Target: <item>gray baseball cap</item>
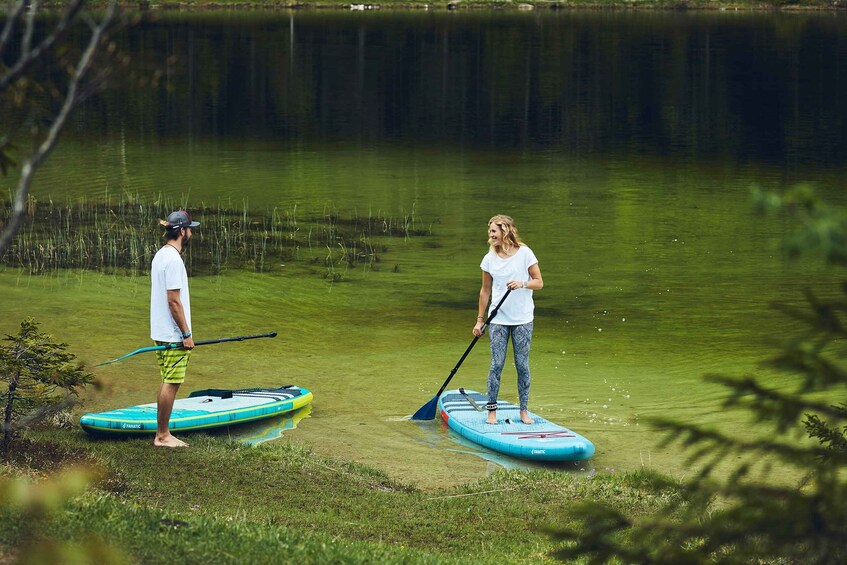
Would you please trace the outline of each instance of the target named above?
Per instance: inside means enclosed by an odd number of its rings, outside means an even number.
[[[197,227],[201,224],[196,221],[192,221],[190,214],[184,210],[173,211],[168,217],[167,221],[169,229],[184,228],[193,228]]]

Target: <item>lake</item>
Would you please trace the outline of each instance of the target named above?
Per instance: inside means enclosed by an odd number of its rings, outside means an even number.
[[[832,295],[841,279],[814,257],[787,263],[778,247],[793,225],[754,214],[749,193],[753,185],[776,191],[807,181],[832,203],[843,204],[847,151],[847,19],[841,14],[562,12],[520,13],[164,13],[121,34],[119,47],[131,57],[132,76],[82,106],[32,188],[38,202],[169,198],[190,208],[229,206],[262,213],[276,210],[308,220],[325,216],[413,218],[427,235],[380,238],[380,263],[345,268],[340,280],[329,281],[313,262],[332,250],[309,247],[296,261],[277,261],[266,274],[231,269],[219,275],[197,274],[190,282],[197,339],[279,330],[279,339],[251,345],[222,345],[195,352],[184,393],[194,389],[297,384],[315,392],[313,412],[283,436],[326,454],[366,463],[425,487],[449,485],[520,463],[473,452],[438,424],[404,420],[434,395],[472,339],[488,218],[509,213],[539,260],[546,287],[537,293],[530,408],[593,439],[598,453],[583,469],[624,471],[648,466],[682,476],[690,472],[677,446],[661,447],[648,419],[663,416],[723,429],[751,429],[744,414],[722,409],[725,390],[702,381],[703,374],[763,374],[779,389],[791,380],[757,366],[797,328],[768,306],[773,301],[801,302],[804,288]],[[71,271],[36,278],[9,266],[0,275],[0,330],[10,334],[23,316],[33,315],[91,365],[147,345],[147,278]],[[158,382],[154,359],[140,356],[96,371],[107,387],[87,393],[88,410],[151,401]],[[484,391],[488,360],[487,341],[481,340],[451,384]],[[515,369],[507,363],[500,395],[516,400]],[[14,178],[0,178],[0,190],[11,191]]]

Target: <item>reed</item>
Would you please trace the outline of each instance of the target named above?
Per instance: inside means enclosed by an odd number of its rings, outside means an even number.
[[[259,272],[270,272],[274,266],[299,261],[322,262],[326,269],[324,276],[332,281],[342,280],[347,269],[361,266],[372,270],[388,248],[387,242],[392,238],[407,238],[431,235],[431,229],[424,226],[413,210],[398,217],[369,213],[366,218],[354,213],[349,217],[342,217],[337,210],[327,208],[313,217],[298,217],[296,205],[292,210],[273,209],[259,212],[250,209],[245,200],[239,209],[224,205],[192,207],[192,215],[201,222],[203,228],[196,231],[185,256],[187,268],[192,275],[219,274],[229,269],[247,269]],[[109,196],[103,201],[80,200],[75,202],[58,203],[52,200],[40,201],[30,197],[25,222],[14,242],[0,260],[2,264],[24,268],[33,274],[43,274],[59,269],[85,269],[120,274],[136,275],[147,274],[153,256],[162,244],[162,234],[157,221],[182,205],[160,197],[151,202],[144,202],[136,196],[125,195],[115,201]],[[10,213],[11,203],[3,202],[3,218]]]

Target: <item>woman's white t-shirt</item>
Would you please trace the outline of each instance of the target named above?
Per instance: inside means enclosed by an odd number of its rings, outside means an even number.
[[[489,307],[489,316],[504,295],[507,289],[506,285],[510,280],[525,281],[530,281],[529,268],[539,262],[529,246],[521,245],[513,256],[506,258],[499,257],[492,249],[484,257],[480,266],[482,270],[490,274],[493,278],[491,303]],[[497,315],[491,323],[502,325],[521,325],[533,321],[534,315],[533,290],[520,288],[512,291],[501,307]]]
[[[169,307],[167,297],[167,290],[179,290],[185,318],[189,331],[191,331],[191,312],[187,273],[182,259],[178,251],[171,246],[165,245],[154,256],[151,267],[151,289],[150,312],[151,340],[174,343],[183,341],[182,332],[174,320]]]

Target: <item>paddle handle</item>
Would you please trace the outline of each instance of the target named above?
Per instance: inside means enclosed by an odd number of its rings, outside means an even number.
[[[224,338],[195,342],[195,347],[205,345],[236,341],[241,341],[260,338],[272,338],[277,336],[277,332],[269,332],[271,333],[244,336],[240,336]],[[170,343],[163,346],[159,346],[163,349],[175,349],[183,347],[181,343]]]

